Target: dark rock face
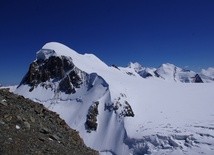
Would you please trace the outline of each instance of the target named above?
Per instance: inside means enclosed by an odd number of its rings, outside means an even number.
[[[156,77],[160,77],[160,75],[156,72],[158,71],[154,71],[154,73]]]
[[[136,76],[134,74],[130,72],[126,72],[127,74],[131,76]]]
[[[152,77],[152,74],[148,73],[150,72],[142,71],[144,72],[139,72],[140,76],[144,78]]]
[[[134,117],[134,114],[132,109],[130,105],[126,100],[125,103],[124,109],[121,114],[125,117]]]
[[[199,75],[197,73],[193,79],[195,83],[203,83],[203,81]]]
[[[26,84],[30,86],[31,86],[30,92],[31,91],[40,84],[46,88],[51,87],[46,84],[44,84],[45,82],[50,81],[59,81],[59,86],[58,90],[64,92],[68,94],[75,93],[75,88],[79,88],[82,83],[82,81],[78,73],[83,72],[76,68],[72,62],[72,60],[68,58],[63,56],[59,57],[52,56],[48,59],[42,60],[37,60],[30,64],[29,70],[26,75],[23,79],[20,85],[22,84]]]
[[[113,64],[112,67],[117,68],[115,69],[121,70],[118,68],[119,67]]]
[[[105,109],[103,110],[108,110],[109,112],[114,111],[114,112],[119,114],[119,117],[134,117],[135,115],[130,105],[127,101],[124,101],[124,104],[126,105],[122,106],[122,105],[120,101],[119,101],[120,99],[117,100],[115,104],[111,103],[113,104],[107,105],[105,103]],[[121,108],[123,109],[119,112],[121,113],[118,113],[118,109],[119,109]]]
[[[59,90],[66,93],[67,94],[71,94],[72,92],[72,94],[76,92],[75,89],[76,88],[80,88],[80,86],[83,82],[79,76],[78,76],[76,71],[72,70],[69,74],[65,76],[66,77],[62,79],[59,84]]]
[[[51,112],[42,105],[34,102],[21,96],[15,95],[4,89],[5,90],[0,89],[0,101],[3,103],[0,103],[0,154],[67,154],[78,154],[83,155],[87,154],[92,155],[98,154],[99,153],[85,146],[77,131],[70,128],[55,112]]]
[[[87,118],[85,123],[85,127],[88,132],[95,131],[96,131],[98,123],[97,125],[97,121],[98,109],[99,102],[94,102],[90,107],[88,111]]]

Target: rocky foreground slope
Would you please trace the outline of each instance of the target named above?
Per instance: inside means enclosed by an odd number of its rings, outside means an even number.
[[[79,137],[78,132],[69,128],[65,121],[60,118],[59,115],[46,109],[43,105],[34,102],[21,96],[16,95],[12,93],[5,89],[0,89],[0,154],[71,154],[80,154],[95,155],[99,153],[85,146],[83,140]]]

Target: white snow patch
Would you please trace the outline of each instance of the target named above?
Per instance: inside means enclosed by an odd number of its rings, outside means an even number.
[[[18,131],[21,127],[19,125],[16,125],[15,127]]]

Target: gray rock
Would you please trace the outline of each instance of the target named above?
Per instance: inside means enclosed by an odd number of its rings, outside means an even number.
[[[44,127],[43,126],[40,130],[41,133],[45,134],[49,134],[50,132],[50,130],[48,128]]]
[[[59,116],[59,115],[46,109],[44,106],[24,98],[18,96],[11,93],[7,90],[0,90],[0,97],[7,99],[8,106],[0,105],[0,154],[57,154],[79,154],[96,155],[99,153],[85,146],[82,139],[81,139],[76,131],[71,129]],[[35,107],[38,110],[35,113]]]
[[[30,129],[30,125],[26,120],[24,123],[24,126],[28,129]]]
[[[0,120],[0,124],[4,125],[6,123],[4,121]]]
[[[48,137],[51,138],[51,139],[59,141],[61,139],[55,134],[51,135]]]
[[[5,120],[8,122],[12,120],[12,116],[5,114],[7,115],[4,115]]]
[[[22,121],[22,117],[19,115],[16,116],[19,121]]]
[[[31,116],[30,115],[30,119],[32,123],[35,123],[35,118]]]
[[[0,100],[0,104],[5,105],[3,106],[8,106],[8,104],[7,104],[5,99],[1,99],[3,100]]]

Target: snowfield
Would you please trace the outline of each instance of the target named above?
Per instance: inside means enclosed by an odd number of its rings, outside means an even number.
[[[42,103],[51,110],[55,111],[73,128],[79,131],[80,135],[88,146],[100,151],[100,154],[115,154],[120,155],[137,154],[146,154],[159,155],[164,154],[175,155],[192,154],[197,155],[201,154],[214,155],[214,84],[212,81],[213,69],[211,68],[202,71],[203,77],[210,83],[183,83],[179,81],[184,78],[191,81],[191,77],[196,74],[193,72],[184,72],[181,68],[176,69],[176,77],[173,71],[176,67],[168,63],[162,66],[157,71],[163,78],[154,77],[154,72],[154,68],[148,69],[144,69],[137,64],[132,64],[128,67],[113,67],[108,66],[93,54],[86,54],[82,55],[60,43],[52,42],[46,44],[37,54],[37,60],[48,60],[51,56],[60,57],[65,56],[75,65],[77,70],[80,70],[79,75],[84,81],[80,88],[77,88],[75,94],[68,94],[58,91],[59,81],[52,79],[39,85],[29,92],[30,86],[22,83],[14,92],[38,102]],[[93,131],[87,130],[85,124],[90,107],[92,107],[98,102],[98,114],[96,117],[97,129]],[[147,71],[153,75],[147,78],[143,78],[141,73]],[[44,85],[52,86],[45,89]]]

